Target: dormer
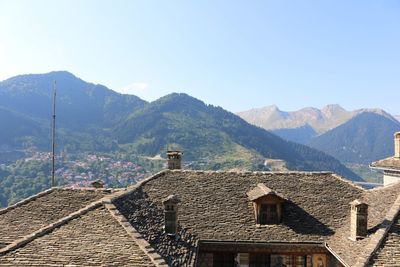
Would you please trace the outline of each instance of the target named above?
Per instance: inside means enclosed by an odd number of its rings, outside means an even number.
[[[259,183],[256,187],[246,193],[250,201],[252,201],[255,215],[256,223],[260,225],[278,224],[282,221],[283,205],[281,205],[285,202],[285,198],[280,194],[267,187],[264,183]]]
[[[368,204],[359,200],[355,200],[350,203],[351,208],[350,229],[350,236],[349,238],[354,241],[367,237],[368,233]]]
[[[176,235],[177,230],[178,218],[178,205],[180,202],[179,198],[175,195],[169,195],[169,196],[162,201],[162,202],[164,206],[164,223],[165,233],[172,236]]]

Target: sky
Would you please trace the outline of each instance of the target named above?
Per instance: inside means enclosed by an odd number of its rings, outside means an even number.
[[[339,104],[348,109],[368,107],[380,107],[393,114],[400,114],[400,0],[336,0],[332,1],[260,0],[204,0],[200,1],[150,0],[137,1],[71,0],[34,0],[0,0],[0,80],[21,74],[66,70],[87,81],[104,85],[118,92],[133,94],[150,101],[172,92],[184,92],[211,104],[219,106],[234,112],[276,104],[280,109],[290,111],[309,106],[320,108],[327,104]]]

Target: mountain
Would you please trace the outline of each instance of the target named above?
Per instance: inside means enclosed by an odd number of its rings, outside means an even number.
[[[26,137],[31,135],[38,136],[44,134],[43,129],[40,127],[38,122],[29,117],[19,113],[5,109],[0,107],[0,125],[3,125],[0,128],[0,150],[5,151],[10,148],[14,147],[29,141]]]
[[[297,143],[306,144],[312,140],[313,138],[317,136],[317,132],[308,124],[295,128],[287,128],[281,129],[271,130],[271,132],[286,140],[292,141]]]
[[[393,118],[391,115],[380,109],[361,109],[352,111],[348,111],[337,105],[328,105],[321,109],[309,107],[301,109],[297,111],[289,112],[279,110],[279,108],[275,106],[270,106],[262,108],[239,112],[238,115],[250,123],[259,126],[268,130],[287,129],[292,129],[299,128],[308,124],[319,134],[323,133],[342,124],[361,113],[368,112],[379,114],[388,118]]]
[[[111,125],[123,117],[133,112],[135,108],[142,107],[146,102],[135,96],[131,95],[123,95],[115,92],[103,86],[86,82],[65,71],[60,71],[44,74],[20,75],[1,82],[0,83],[0,106],[24,114],[28,114],[32,117],[43,119],[48,119],[51,113],[53,92],[53,81],[57,81],[57,106],[59,121],[61,125],[77,129],[83,127],[97,126],[106,127]]]
[[[126,144],[137,153],[151,155],[162,153],[168,148],[179,148],[185,152],[185,159],[190,160],[208,159],[218,162],[220,158],[233,157],[238,161],[242,159],[240,155],[258,155],[264,158],[281,159],[285,160],[289,169],[298,170],[330,170],[352,179],[359,180],[361,179],[342,165],[336,159],[321,152],[306,146],[286,141],[271,133],[261,128],[251,125],[236,115],[221,108],[205,104],[201,101],[185,94],[178,94],[174,93],[161,98],[149,104],[130,115],[126,120],[115,127],[114,132],[120,144]]]
[[[392,118],[371,112],[364,112],[354,117],[345,123],[323,134],[312,139],[309,143],[310,146],[327,153],[338,159],[342,162],[353,163],[369,164],[374,161],[393,155],[393,133],[400,130],[400,122]]]
[[[395,115],[394,117],[400,122],[400,115]]]
[[[88,151],[93,152],[106,151],[113,152],[134,153],[138,155],[149,156],[165,153],[166,149],[175,148],[183,149],[187,160],[203,161],[214,168],[235,168],[239,166],[252,167],[248,163],[261,162],[255,169],[263,168],[263,159],[280,159],[285,161],[288,168],[295,170],[330,170],[354,180],[361,179],[332,157],[309,147],[286,141],[263,129],[249,124],[236,115],[220,108],[205,104],[201,101],[184,94],[171,94],[151,103],[146,102],[135,96],[119,94],[101,85],[86,82],[65,71],[44,74],[22,75],[0,82],[0,123],[11,127],[3,127],[0,131],[0,153],[29,148],[45,151],[50,150],[50,124],[52,105],[53,82],[57,80],[57,140],[58,148],[71,153]]]
[[[98,149],[102,146],[112,146],[105,129],[112,127],[117,123],[135,110],[144,106],[147,102],[135,96],[119,94],[103,86],[85,82],[65,70],[43,74],[20,75],[0,82],[0,117],[2,125],[9,125],[8,121],[18,126],[16,127],[8,127],[0,131],[0,140],[4,139],[6,144],[21,148],[21,138],[30,140],[32,146],[36,146],[43,149],[49,147],[50,120],[52,113],[53,83],[57,81],[57,129],[61,143],[73,149],[79,149],[84,142],[82,149]],[[100,143],[93,140],[92,135],[99,135]]]

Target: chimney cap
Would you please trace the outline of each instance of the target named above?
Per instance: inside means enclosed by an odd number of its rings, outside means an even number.
[[[162,202],[164,204],[168,203],[177,204],[181,202],[179,198],[175,195],[169,195],[169,196],[163,199]]]
[[[181,155],[184,153],[182,151],[178,150],[168,150],[167,153],[167,155]]]
[[[363,205],[367,205],[367,206],[369,205],[365,202],[358,199],[355,200],[351,201],[353,202],[350,202],[351,205],[356,206]]]
[[[97,180],[92,182],[91,185],[95,188],[104,188],[105,183],[101,180],[99,179]]]

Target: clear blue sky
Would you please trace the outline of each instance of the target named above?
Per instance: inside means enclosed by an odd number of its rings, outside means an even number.
[[[48,72],[54,70],[67,70],[87,81],[103,84],[116,91],[130,92],[150,101],[171,92],[185,92],[208,103],[221,106],[234,112],[274,104],[285,110],[295,110],[305,106],[321,107],[326,104],[337,103],[348,109],[364,107],[381,107],[394,114],[400,114],[400,1],[353,0],[315,1],[278,0],[242,1],[226,0],[193,1],[183,0],[104,1],[98,0],[37,1],[0,0],[0,80],[19,74]]]

